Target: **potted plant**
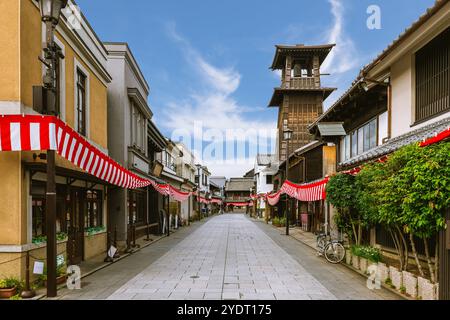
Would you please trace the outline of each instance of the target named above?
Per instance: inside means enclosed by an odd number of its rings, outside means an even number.
[[[369,246],[360,246],[356,245],[352,247],[352,256],[355,257],[359,258],[359,260],[357,264],[355,258],[355,263],[352,265],[356,268],[359,269],[363,272],[366,273],[369,266],[369,264],[376,264],[381,261],[381,254],[380,250]]]
[[[8,299],[16,295],[20,289],[21,288],[21,284],[19,280],[12,278],[8,278],[0,280],[0,298]]]
[[[276,227],[280,227],[281,226],[280,223],[280,219],[278,217],[274,217],[272,220],[272,225]]]
[[[56,281],[57,285],[59,285],[64,284],[67,280],[67,275],[66,271],[65,264],[64,264],[57,266],[57,277]],[[47,287],[47,271],[45,267],[44,269],[44,274],[39,277],[39,279],[42,283],[43,281],[44,286]]]

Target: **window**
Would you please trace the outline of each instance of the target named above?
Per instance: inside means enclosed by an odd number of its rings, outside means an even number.
[[[341,142],[341,161],[345,161],[349,159],[357,156],[376,147],[378,142],[378,117],[358,129],[357,129],[350,134],[343,138]]]
[[[145,137],[146,131],[146,125],[147,125],[145,116],[143,114],[134,103],[131,103],[132,113],[132,145],[145,154],[145,145],[146,141]]]
[[[33,197],[32,204],[32,234],[33,238],[36,237],[41,236],[46,234],[45,227],[45,199],[43,198],[37,198]]]
[[[85,219],[85,226],[86,228],[103,226],[103,222],[102,199],[102,193],[99,191],[94,191],[88,190],[86,194],[87,209]]]
[[[346,136],[344,141],[345,151],[344,150],[345,160],[346,160],[350,159],[351,155],[351,153],[350,136]]]
[[[129,210],[128,213],[129,223],[131,224],[135,223],[140,224],[144,224],[146,221],[146,193],[141,191],[136,190],[130,191],[129,189],[128,194],[128,206]]]
[[[351,152],[351,156],[353,157],[357,156],[358,152],[358,132],[356,131],[352,134],[351,138],[352,142]]]
[[[425,120],[450,110],[450,28],[448,28],[416,53],[415,65],[416,71],[416,99],[415,122]]]
[[[273,184],[273,175],[266,175],[266,184]]]
[[[77,69],[77,104],[76,108],[77,112],[77,127],[78,131],[81,135],[86,136],[87,132],[86,123],[87,123],[86,118],[86,82],[87,76],[83,73],[82,73],[80,69]]]

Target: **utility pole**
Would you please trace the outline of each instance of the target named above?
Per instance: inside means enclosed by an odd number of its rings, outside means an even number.
[[[199,214],[199,219],[200,221],[202,217],[201,200],[201,188],[200,181],[201,177],[200,174],[200,170],[202,166],[199,164],[196,165],[198,173],[197,191],[197,198]]]
[[[289,143],[292,137],[292,135],[293,131],[289,129],[286,128],[284,131],[284,139],[286,142],[286,164],[285,181],[287,182],[289,179],[289,155],[290,157],[289,150]],[[289,197],[286,193],[286,206],[285,210],[286,214],[286,235],[289,236]]]
[[[64,58],[57,48],[54,41],[54,31],[59,22],[61,11],[67,4],[67,0],[39,0],[42,21],[46,24],[46,47],[43,49],[45,54],[44,59],[40,59],[46,67],[46,72],[43,78],[43,82],[46,93],[46,105],[44,113],[48,115],[58,116],[56,105],[56,98],[59,92],[57,92],[56,81],[57,72],[56,68],[58,59]],[[47,259],[47,297],[57,297],[57,286],[56,282],[57,272],[57,263],[56,258],[57,252],[56,229],[56,193],[55,170],[55,150],[47,150],[47,171],[46,194],[46,225],[47,245],[46,249]]]

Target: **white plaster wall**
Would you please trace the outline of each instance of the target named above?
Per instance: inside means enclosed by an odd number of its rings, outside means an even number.
[[[419,45],[392,64],[391,69],[392,99],[392,138],[394,138],[446,118],[450,117],[450,112],[445,113],[429,120],[416,125],[414,124],[415,120],[415,53],[427,42],[424,42]]]

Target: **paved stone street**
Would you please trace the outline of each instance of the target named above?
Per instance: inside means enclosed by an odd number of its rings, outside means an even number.
[[[77,291],[61,290],[60,299],[90,299],[129,300],[172,299],[178,300],[191,299],[255,300],[259,299],[304,300],[315,299],[395,299],[399,297],[385,290],[370,291],[366,286],[365,279],[342,266],[329,265],[324,259],[317,257],[314,251],[292,238],[281,235],[278,230],[259,222],[253,222],[243,215],[233,214],[213,217],[206,222],[190,228],[184,228],[175,234],[156,243],[123,260],[84,279],[82,285],[84,289]]]

